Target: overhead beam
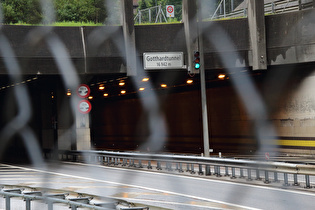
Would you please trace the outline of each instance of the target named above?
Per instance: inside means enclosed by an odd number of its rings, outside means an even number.
[[[250,38],[252,49],[252,66],[253,70],[263,70],[267,69],[267,63],[266,42],[266,33],[265,24],[264,5],[264,1],[258,0],[249,0],[248,3],[248,20],[249,24]]]

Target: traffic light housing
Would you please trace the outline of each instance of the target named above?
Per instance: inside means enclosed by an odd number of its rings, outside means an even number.
[[[197,70],[201,69],[200,68],[200,64],[201,66],[200,61],[200,52],[198,51],[194,51],[194,68]]]

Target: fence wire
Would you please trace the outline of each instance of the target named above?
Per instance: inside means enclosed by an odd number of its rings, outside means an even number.
[[[18,136],[21,138],[33,165],[41,168],[47,166],[42,155],[42,146],[31,125],[31,119],[35,111],[31,103],[32,93],[29,92],[22,69],[28,69],[27,62],[20,62],[18,56],[3,29],[2,23],[0,26],[0,51],[6,71],[6,75],[9,79],[3,79],[3,85],[0,85],[0,91],[13,94],[9,96],[5,94],[0,103],[4,103],[8,98],[14,102],[6,106],[13,108],[7,112],[14,113],[14,116],[8,120],[2,120],[6,123],[0,128],[0,157],[4,158],[7,149],[13,141],[14,137]],[[266,142],[270,136],[274,137],[278,136],[276,129],[270,119],[272,108],[278,104],[279,100],[283,99],[284,94],[292,76],[296,76],[295,66],[290,66],[284,71],[272,73],[268,74],[267,78],[264,82],[262,91],[257,86],[249,74],[243,74],[235,71],[232,67],[235,60],[240,60],[238,53],[233,53],[228,56],[222,53],[219,56],[231,81],[234,90],[244,106],[249,119],[252,123],[255,138],[258,143],[258,148],[257,155],[263,154],[267,151],[273,151],[276,157],[278,149],[276,143],[268,144]],[[78,71],[65,44],[57,34],[53,32],[53,27],[45,24],[55,22],[56,18],[52,1],[48,0],[40,0],[43,13],[43,17],[42,24],[46,27],[38,27],[29,32],[28,36],[25,37],[27,49],[23,49],[23,53],[27,55],[34,50],[37,50],[38,45],[43,42],[47,45],[51,55],[54,60],[61,78],[63,82],[64,92],[68,89],[75,90],[84,80]],[[157,92],[153,92],[148,98],[145,92],[140,92],[139,97],[146,113],[147,112],[149,136],[146,140],[139,148],[151,148],[152,152],[162,151],[168,132],[167,124],[165,114],[161,109],[161,102]],[[114,30],[110,33],[104,33],[104,28],[96,28],[91,32],[89,39],[94,41],[92,45],[91,54],[97,54],[97,50],[102,47],[103,43],[109,39],[114,40],[121,55],[125,55],[125,46],[119,40],[115,39],[116,31]],[[237,52],[235,44],[226,32],[221,29],[216,28],[216,32],[205,37],[206,40],[213,45],[217,52],[235,52]],[[80,116],[77,111],[77,106],[80,101],[79,97],[74,96],[69,98],[70,109],[72,118],[72,124],[64,134],[66,136],[59,136],[59,138],[68,138],[77,127],[77,122],[80,122]],[[235,194],[237,189],[231,188],[231,195],[226,195],[227,199],[232,203],[237,199],[247,199],[244,197],[238,198]],[[303,112],[312,114],[308,119],[314,119],[314,98],[309,98],[310,112]],[[203,1],[204,7],[210,7],[213,12],[217,5],[211,1]],[[147,72],[143,71],[143,67],[139,67],[138,72],[138,79],[147,76]],[[143,85],[137,78],[133,77],[133,84],[139,89]],[[110,22],[117,22],[112,18],[117,16],[117,14],[111,14],[112,11],[108,11]],[[126,173],[122,180],[137,179]],[[111,7],[113,1],[103,1],[107,8]],[[181,187],[183,192],[189,191],[188,187],[184,183]],[[149,81],[146,88],[150,89],[154,89],[153,84]],[[1,9],[0,16],[0,22],[3,22],[3,13]],[[88,171],[93,175],[99,171]],[[299,79],[299,82],[303,83],[304,77]],[[30,79],[29,83],[34,81],[38,78]],[[206,29],[200,28],[200,34]],[[305,78],[309,78],[309,74],[304,74]],[[42,180],[49,180],[48,175]],[[294,31],[287,31],[287,33],[294,33]],[[315,14],[309,13],[310,17]],[[297,99],[292,99],[292,103]],[[296,86],[297,89],[302,87]],[[138,61],[135,63],[142,63]]]

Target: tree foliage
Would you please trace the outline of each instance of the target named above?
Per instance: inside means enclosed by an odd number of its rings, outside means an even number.
[[[40,11],[40,5],[39,0],[1,0],[2,8],[4,19],[4,23],[14,23],[23,22],[32,24],[41,22],[42,16],[42,15]]]
[[[91,21],[95,23],[104,22],[106,17],[107,17],[106,13],[106,9],[104,4],[104,0],[70,0],[72,1],[66,0],[54,0],[55,4],[56,13],[57,17],[57,21],[65,21],[86,22],[91,22]]]
[[[53,0],[55,8],[56,17],[56,21],[62,21],[86,22],[103,23],[107,16],[106,8],[103,0]],[[42,20],[43,14],[41,10],[40,0],[0,0],[4,19],[4,23],[17,23],[19,22],[33,24],[40,23]]]

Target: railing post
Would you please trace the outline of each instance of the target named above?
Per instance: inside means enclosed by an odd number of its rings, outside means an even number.
[[[309,188],[307,189],[311,188],[309,175],[305,175],[305,177],[306,187],[304,188]]]
[[[250,181],[252,181],[251,174],[251,169],[249,167],[247,170],[248,176],[247,180]]]
[[[152,169],[151,162],[152,161],[148,161],[148,166],[147,167],[148,169]]]
[[[189,167],[190,168],[189,164],[187,162],[186,168],[186,172],[189,172],[190,171]]]
[[[26,210],[31,210],[31,199],[27,198],[25,198],[26,206]]]
[[[176,169],[174,170],[178,171],[179,169],[179,165],[180,164],[176,163]]]
[[[229,170],[228,166],[225,166],[225,176],[229,176]]]
[[[71,210],[77,210],[77,206],[72,204],[71,206]]]
[[[167,163],[169,164],[169,168],[168,169],[169,171],[173,171],[172,166],[172,162]]]
[[[143,168],[142,162],[143,161],[139,160],[139,166],[137,167],[142,168]]]
[[[5,195],[6,205],[6,210],[11,210],[10,205],[11,207],[10,202],[10,196],[9,195]]]
[[[293,174],[294,178],[294,184],[292,185],[297,186],[299,185],[298,181],[297,174]]]
[[[276,172],[274,172],[274,182],[279,182],[278,175],[278,173]]]
[[[289,186],[288,179],[288,174],[286,173],[284,173],[284,186]]]
[[[160,161],[157,161],[157,165],[156,169],[158,170],[162,170],[161,164]]]
[[[179,163],[179,172],[182,173],[184,172],[182,168],[182,163]]]
[[[205,174],[203,172],[202,166],[203,165],[199,164],[199,170],[198,174],[201,175]]]
[[[261,180],[260,176],[260,172],[259,169],[256,169],[256,180]]]
[[[206,170],[205,168],[206,172],[205,171],[206,175],[206,176],[210,176],[211,174],[211,170],[210,165],[206,165]]]
[[[195,174],[194,168],[194,164],[191,164],[191,174]]]
[[[53,201],[47,201],[48,209],[49,210],[53,210]]]
[[[240,177],[238,178],[244,178],[245,177],[243,172],[243,168],[240,168]]]
[[[264,183],[266,183],[266,184],[270,183],[269,177],[269,173],[266,169],[265,172],[265,179]]]
[[[232,167],[232,174],[231,179],[236,179],[235,171],[235,167]]]
[[[217,175],[215,176],[220,177],[221,177],[220,168],[220,166],[217,166]]]

